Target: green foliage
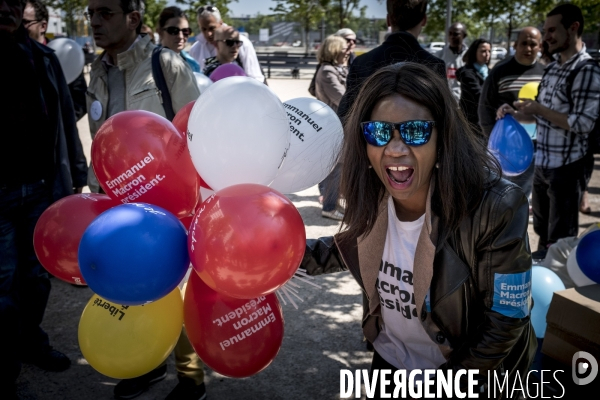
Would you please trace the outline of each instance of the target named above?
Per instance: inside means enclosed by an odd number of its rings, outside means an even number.
[[[81,18],[83,18],[83,11],[87,8],[88,0],[49,0],[44,3],[48,6],[53,8],[62,10],[65,14],[65,19],[67,31],[67,36],[73,37],[77,35],[76,28],[76,21]]]
[[[167,0],[145,0],[146,6],[145,13],[143,19],[143,23],[151,28],[154,32],[158,26],[158,22],[159,16],[162,11],[167,5]]]
[[[328,18],[335,22],[336,30],[346,27],[349,27],[350,22],[356,19],[356,18],[353,14],[355,10],[360,11],[364,10],[366,13],[366,6],[360,7],[360,0],[331,0],[330,5],[332,6],[327,10],[327,14]]]
[[[232,21],[231,20],[229,15],[230,11],[229,5],[234,2],[238,2],[238,0],[175,0],[188,15],[190,19],[190,25],[192,25],[192,20],[196,21],[196,11],[200,6],[204,6],[209,4],[215,6],[219,11],[224,22],[228,24]],[[193,25],[197,27],[197,21]]]
[[[281,16],[287,21],[299,23],[303,31],[303,41],[305,44],[306,52],[308,52],[308,46],[307,35],[310,30],[317,28],[317,24],[325,16],[325,12],[330,0],[273,0],[277,6],[270,8],[275,14]]]
[[[507,41],[513,30],[527,26],[542,27],[547,13],[562,1],[559,0],[452,0],[452,22],[462,22],[466,26],[470,42],[480,36],[488,38],[490,29],[494,31],[494,41]],[[429,40],[445,40],[446,6],[448,0],[429,0],[427,25],[422,32],[428,35]],[[584,14],[585,32],[597,32],[600,28],[600,0],[572,0],[571,2],[581,7]]]

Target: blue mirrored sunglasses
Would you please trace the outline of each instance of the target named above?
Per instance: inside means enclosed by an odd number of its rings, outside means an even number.
[[[430,140],[433,129],[435,125],[435,121],[416,120],[411,120],[398,123],[394,123],[382,121],[369,121],[361,123],[364,136],[368,144],[379,147],[387,145],[392,140],[394,129],[398,130],[403,141],[406,145],[413,146],[420,146],[426,144]]]

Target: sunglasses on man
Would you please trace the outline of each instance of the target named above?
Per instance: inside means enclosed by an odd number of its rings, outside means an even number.
[[[236,46],[242,46],[243,42],[240,40],[227,39],[225,40],[217,40],[223,42],[229,47]]]
[[[210,5],[206,6],[202,6],[197,9],[197,13],[200,14],[205,11],[212,12],[218,11],[219,10],[215,7]]]
[[[190,36],[192,32],[190,28],[185,28],[181,29],[177,27],[172,26],[164,28],[166,29],[164,30],[169,34],[173,36],[178,36],[180,32],[183,33],[184,38],[185,37],[189,37]]]
[[[356,40],[355,39],[351,39],[347,38],[348,39],[345,39],[348,44],[356,44]]]
[[[368,144],[379,147],[387,145],[391,141],[395,128],[399,131],[401,139],[406,145],[415,147],[424,145],[429,142],[433,129],[435,125],[435,121],[416,120],[411,120],[398,123],[394,123],[382,121],[367,121],[361,123],[363,134]]]
[[[34,24],[42,22],[42,20],[30,20],[23,18],[22,17],[22,21],[23,25],[27,27],[28,26],[34,25]]]

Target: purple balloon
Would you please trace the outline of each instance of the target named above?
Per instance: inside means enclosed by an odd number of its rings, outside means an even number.
[[[229,64],[224,64],[219,66],[211,73],[210,78],[214,83],[224,78],[235,76],[247,76],[245,72],[239,65],[231,63],[227,63]]]

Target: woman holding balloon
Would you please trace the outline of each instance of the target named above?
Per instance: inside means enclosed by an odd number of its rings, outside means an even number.
[[[515,373],[526,374],[535,352],[536,343],[530,320],[531,257],[527,239],[528,202],[520,188],[500,178],[499,168],[462,115],[456,112],[451,92],[441,78],[419,64],[401,63],[381,69],[365,82],[345,123],[345,142],[341,160],[348,167],[342,171],[341,190],[346,199],[345,229],[336,236],[307,241],[307,249],[301,267],[313,275],[349,269],[369,300],[369,311],[363,322],[363,332],[375,349],[371,369],[437,369],[443,371],[476,368],[485,377],[488,371],[507,372],[511,380]]]

